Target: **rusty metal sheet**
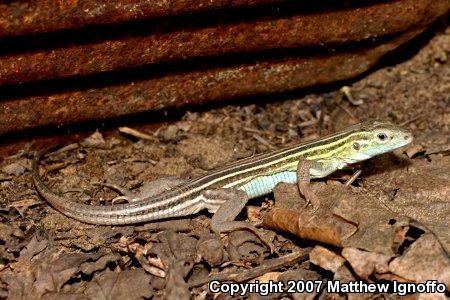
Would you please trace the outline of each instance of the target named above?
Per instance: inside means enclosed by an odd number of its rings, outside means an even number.
[[[38,126],[53,126],[114,117],[152,110],[158,110],[185,105],[253,96],[277,92],[285,92],[304,87],[327,83],[338,80],[348,79],[365,71],[378,61],[381,56],[397,47],[421,31],[413,30],[377,46],[352,51],[338,52],[327,55],[317,55],[305,57],[288,57],[276,59],[261,60],[255,63],[247,63],[234,66],[208,68],[182,73],[169,73],[164,76],[130,83],[94,89],[89,89],[58,93],[45,96],[34,96],[17,99],[0,101],[0,133],[29,129]]]
[[[424,26],[450,9],[450,0],[397,0],[395,1],[384,1],[355,9],[313,12],[309,13],[258,18],[251,20],[227,22],[217,21],[200,28],[194,24],[172,24],[171,26],[158,24],[149,28],[140,28],[137,34],[131,37],[129,32],[125,37],[114,38],[102,37],[97,41],[71,45],[71,36],[66,37],[68,46],[39,50],[16,54],[8,54],[0,56],[0,64],[1,68],[0,85],[43,80],[74,76],[84,76],[103,72],[190,59],[274,50],[338,45],[365,40],[370,40]],[[143,35],[144,31],[151,33]]]
[[[158,0],[94,0],[72,1],[36,0],[34,1],[0,1],[0,37],[37,33],[45,33],[70,29],[77,29],[85,26],[110,24],[147,19],[187,14],[223,9],[228,9],[238,7],[249,7],[262,4],[281,2],[284,0]]]

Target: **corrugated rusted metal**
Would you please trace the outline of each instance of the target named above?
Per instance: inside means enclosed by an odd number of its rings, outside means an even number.
[[[91,25],[99,25],[112,24],[151,18],[156,18],[224,9],[247,7],[270,3],[282,2],[283,0],[167,0],[79,0],[64,1],[44,0],[35,0],[33,1],[0,1],[0,37],[37,33],[45,33],[70,29],[76,29]]]
[[[282,49],[337,45],[376,38],[422,27],[439,15],[446,3],[439,0],[398,0],[389,2],[383,2],[351,10],[343,10],[273,17],[269,19],[261,18],[224,24],[220,21],[199,28],[192,24],[182,26],[178,24],[155,25],[139,29],[139,35],[120,37],[115,39],[102,37],[97,41],[74,45],[70,45],[71,36],[58,38],[58,43],[65,39],[68,46],[34,51],[27,53],[0,55],[0,64],[1,68],[0,85],[73,76],[84,76],[102,72],[136,67],[144,65],[206,57]],[[164,27],[164,32],[160,32],[160,27]],[[144,37],[140,35],[149,31]]]
[[[16,129],[18,123],[24,129],[34,128],[36,124],[43,125],[61,125],[134,113],[213,101],[218,101],[277,92],[287,92],[303,87],[327,83],[352,77],[364,72],[376,62],[382,55],[398,46],[418,32],[414,31],[407,33],[396,39],[373,48],[360,49],[353,52],[345,52],[324,56],[320,55],[308,57],[292,57],[227,67],[219,67],[196,71],[175,74],[171,73],[164,76],[126,84],[94,89],[80,90],[55,94],[48,96],[36,96],[0,102],[0,132],[10,131]]]
[[[295,2],[290,1],[273,16],[266,13],[276,6],[266,6],[243,18],[239,16],[217,17],[221,14],[203,14],[193,17],[153,19],[154,26],[146,27],[150,23],[113,25],[92,32],[84,30],[73,32],[73,36],[64,37],[65,32],[47,35],[6,38],[0,41],[0,85],[0,134],[42,126],[61,125],[115,117],[123,115],[213,101],[223,101],[258,95],[283,92],[354,77],[365,71],[383,56],[426,28],[431,22],[449,11],[450,0],[397,0],[393,1],[345,1],[353,5],[339,8],[339,3],[325,0],[322,9],[316,2],[310,11],[304,2],[301,9],[295,8]],[[255,4],[260,1],[215,1],[208,9],[224,3],[237,6]],[[200,3],[208,6],[209,0],[193,1],[192,11],[202,10]],[[47,1],[35,1],[28,4],[36,8],[34,17],[29,16],[35,24],[40,10],[34,6]],[[30,25],[20,17],[7,16],[12,23]],[[59,27],[43,26],[50,31],[66,28],[62,19]],[[75,1],[73,5],[85,5],[95,2]],[[26,5],[21,1],[12,1],[6,5]],[[90,25],[83,18],[77,26]],[[179,8],[178,13],[189,12],[188,8]],[[170,15],[169,8],[159,14]],[[186,3],[169,0],[161,2]],[[28,29],[23,32],[30,33],[35,29]],[[23,85],[18,82],[36,82]],[[68,3],[60,4],[65,10]],[[42,20],[49,20],[44,13]]]

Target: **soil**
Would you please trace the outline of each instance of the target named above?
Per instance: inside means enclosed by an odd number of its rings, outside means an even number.
[[[120,195],[103,184],[108,183],[136,192],[147,182],[169,175],[185,178],[191,178],[238,159],[315,138],[360,121],[378,119],[400,124],[414,133],[414,141],[411,146],[373,159],[358,166],[313,182],[313,187],[321,199],[348,199],[352,210],[342,209],[343,201],[332,210],[352,220],[357,219],[358,232],[338,246],[307,240],[279,231],[260,229],[272,240],[275,247],[274,253],[249,232],[237,232],[219,237],[208,230],[210,213],[202,212],[171,230],[154,231],[150,226],[93,226],[70,219],[49,206],[35,191],[31,178],[30,169],[34,146],[30,144],[13,156],[3,157],[0,164],[0,297],[25,298],[30,295],[50,297],[133,298],[195,297],[199,299],[214,297],[207,284],[200,284],[209,275],[221,272],[239,274],[267,267],[261,274],[248,275],[243,282],[257,278],[261,281],[275,278],[279,280],[296,279],[332,280],[337,278],[364,279],[368,282],[395,279],[420,282],[434,276],[448,285],[450,277],[437,271],[442,267],[449,269],[450,229],[450,27],[441,24],[430,40],[404,60],[391,56],[383,66],[348,84],[346,88],[332,88],[277,102],[262,99],[257,104],[235,105],[185,113],[181,119],[162,126],[144,138],[128,134],[104,135],[98,132],[73,144],[73,149],[45,157],[43,165],[54,170],[45,175],[46,181],[52,188],[80,202],[99,205],[112,205],[110,200]],[[409,272],[397,270],[392,262],[414,252],[414,244],[429,238],[430,233],[437,242],[427,246],[443,260],[439,266],[416,256],[422,269]],[[387,257],[387,270],[374,269],[364,278],[343,249],[355,249]],[[238,219],[258,221],[276,204],[278,199],[272,194],[252,201]],[[314,248],[315,253],[321,253],[317,245],[327,248],[337,256],[346,258],[351,266],[327,269],[324,264],[309,259],[307,254]],[[297,252],[305,253],[278,267],[268,267],[272,261]],[[363,173],[347,188],[343,183],[359,168]],[[321,290],[322,297],[341,298],[345,296]],[[367,293],[359,296],[373,299],[375,293]],[[393,230],[382,231],[387,226]]]

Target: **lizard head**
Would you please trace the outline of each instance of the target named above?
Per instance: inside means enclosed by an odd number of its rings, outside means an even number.
[[[380,154],[392,151],[403,146],[407,145],[412,142],[413,138],[412,133],[405,129],[396,125],[390,123],[375,121],[371,121],[358,124],[352,127],[351,133],[349,134],[343,150],[339,155],[346,163],[353,163],[365,160]]]

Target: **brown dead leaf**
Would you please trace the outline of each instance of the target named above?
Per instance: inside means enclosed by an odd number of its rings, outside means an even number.
[[[7,290],[7,294],[9,299],[25,299],[26,296],[31,296],[29,292],[32,288],[33,282],[34,284],[34,279],[31,270],[27,268],[20,268],[13,270],[8,268],[3,270],[0,274],[0,279],[5,285],[5,289]],[[29,299],[34,299],[33,297]]]
[[[43,202],[34,198],[25,198],[27,199],[23,199],[16,201],[13,202],[8,205],[7,206],[8,209],[13,208],[17,210],[21,216],[23,216],[25,211],[29,208],[41,203]]]
[[[310,259],[311,263],[317,265],[326,270],[332,271],[334,273],[345,263],[345,259],[341,256],[321,246],[315,246],[309,254]]]
[[[416,240],[403,255],[394,259],[389,265],[389,271],[410,281],[418,282],[425,282],[428,280],[436,280],[446,285],[448,291],[450,287],[450,259],[435,236],[430,233],[426,233]]]
[[[184,279],[185,268],[183,260],[174,261],[169,268],[168,275],[166,279],[165,299],[189,299],[190,297],[189,287]]]
[[[426,159],[415,159],[413,165],[406,168],[396,169],[389,172],[389,177],[384,173],[378,173],[371,176],[371,180],[367,183],[367,189],[377,191],[381,185],[384,191],[395,191],[394,196],[389,198],[385,193],[378,194],[374,200],[393,214],[399,215],[413,219],[426,226],[425,231],[432,231],[445,249],[448,254],[450,251],[450,156],[433,155],[431,161]]]
[[[355,248],[344,248],[342,251],[342,255],[350,264],[357,275],[361,278],[367,281],[370,281],[369,277],[373,274],[373,275],[389,272],[388,264],[391,258],[391,257],[382,254],[360,250]]]
[[[40,253],[47,248],[48,244],[48,241],[44,239],[38,239],[36,234],[34,234],[31,238],[27,244],[20,252],[20,260],[23,261],[28,261],[32,259],[36,255]]]
[[[275,200],[275,207],[278,208],[292,209],[294,210],[301,211],[305,210],[306,201],[300,196],[297,185],[285,183],[282,182],[276,185],[273,191]]]
[[[338,199],[332,209],[332,213],[350,222],[358,225],[358,230],[351,236],[344,240],[342,245],[345,247],[362,249],[371,252],[380,253],[389,256],[394,256],[394,251],[403,241],[399,241],[398,231],[401,231],[410,224],[410,219],[406,217],[396,214],[380,205],[378,201],[366,194],[360,193],[355,193],[350,190],[339,188],[334,190],[333,195]]]
[[[85,274],[90,275],[96,271],[105,269],[107,265],[111,262],[115,262],[119,260],[121,257],[118,253],[109,253],[101,257],[93,262],[85,262],[81,264],[79,268],[81,272]]]
[[[93,280],[89,282],[87,287],[84,292],[91,299],[134,299],[151,298],[153,294],[150,282],[152,277],[144,272],[142,269],[134,269],[132,270],[127,270],[117,273],[109,270],[95,276]]]
[[[55,292],[47,292],[42,298],[42,300],[90,300],[90,298],[82,294],[78,293],[73,293]]]
[[[37,257],[30,249],[26,256],[24,253],[25,260],[20,260],[19,262],[11,264],[10,268],[3,270],[0,275],[3,282],[8,285],[8,297],[12,299],[38,299],[48,292],[59,292],[64,284],[75,274],[79,271],[79,267],[81,263],[89,259],[94,259],[98,258],[99,254],[67,253],[50,253],[52,254],[41,253]],[[28,253],[33,253],[32,256]],[[31,260],[27,258],[32,257]]]

